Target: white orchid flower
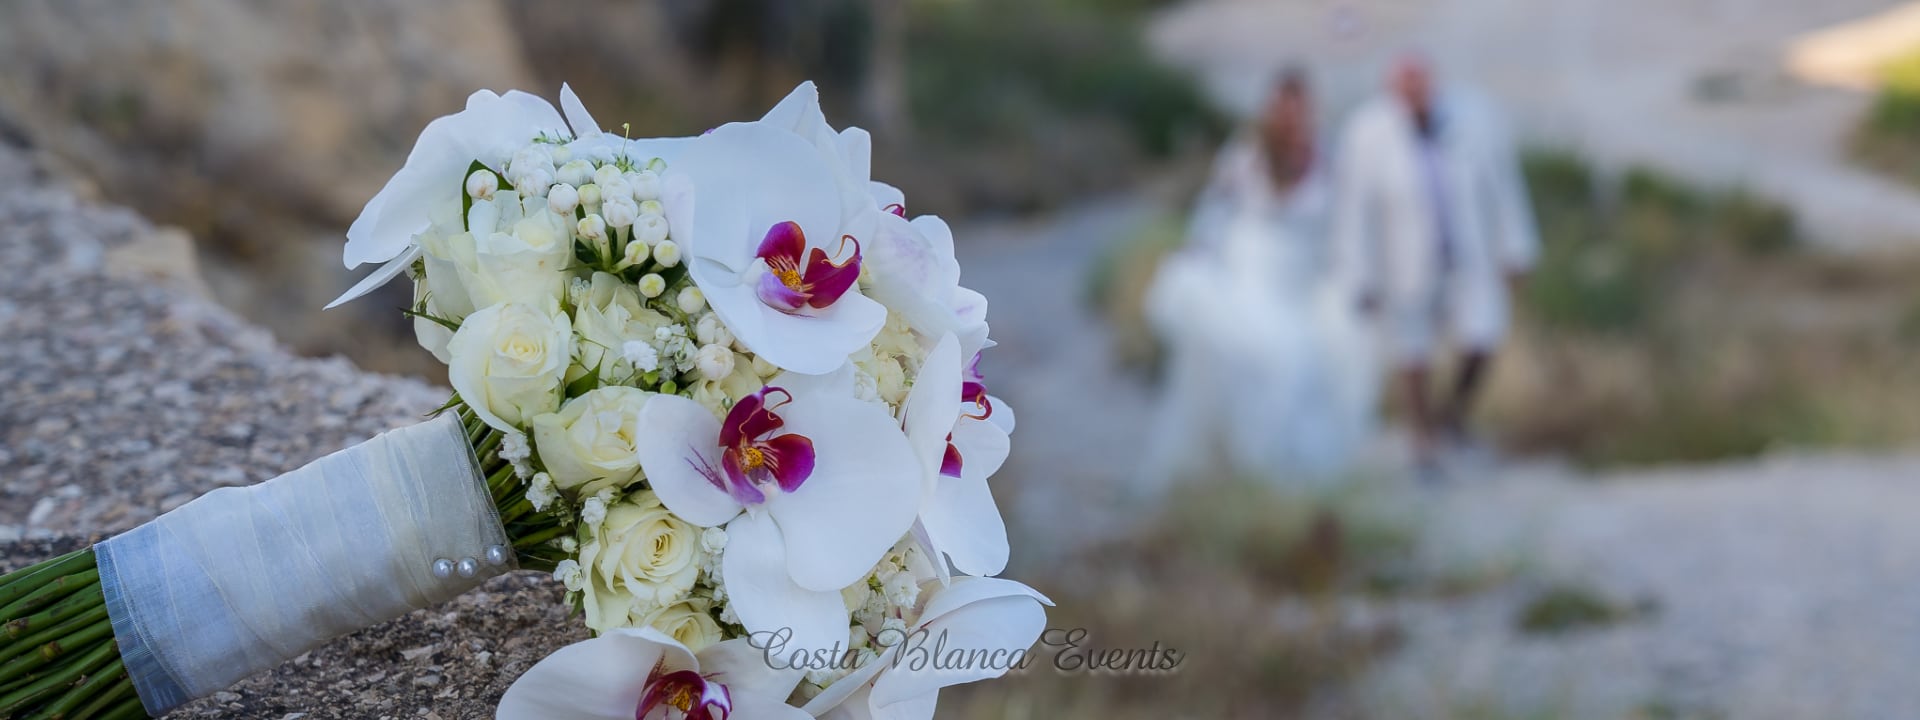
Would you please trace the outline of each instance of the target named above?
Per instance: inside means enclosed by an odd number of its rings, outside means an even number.
[[[993,416],[1004,411],[1004,403],[988,396],[977,370],[977,355],[968,366],[962,366],[959,339],[948,333],[935,345],[924,362],[908,396],[902,416],[903,428],[919,459],[924,486],[917,531],[945,579],[945,564],[937,559],[943,553],[962,574],[992,576],[1004,570],[1009,553],[1006,527],[986,481],[1009,457],[1011,425],[995,424]]]
[[[987,302],[980,294],[959,285],[960,269],[954,253],[952,230],[937,216],[925,215],[907,220],[902,209],[875,214],[877,221],[864,257],[871,268],[871,296],[906,319],[909,325],[924,337],[935,338],[951,332],[959,338],[962,357],[970,357],[988,346]]]
[[[863,577],[909,528],[920,505],[921,485],[912,481],[919,464],[894,419],[882,408],[827,389],[821,379],[787,373],[733,405],[723,423],[697,402],[676,396],[655,396],[642,410],[636,449],[645,476],[668,510],[700,527],[725,526],[729,539],[720,565],[729,603],[750,633],[790,632],[786,647],[814,652],[846,643],[849,617],[839,591]]]
[[[1046,623],[1043,605],[1052,606],[1050,599],[1021,583],[997,578],[958,578],[944,588],[933,583],[923,592],[918,619],[910,620],[904,633],[883,632],[876,641],[887,646],[876,658],[831,685],[802,708],[813,717],[837,720],[932,720],[940,688],[999,677],[1040,637]],[[965,662],[942,662],[957,653]]]
[[[837,133],[827,123],[819,105],[817,89],[810,82],[800,85],[761,119],[760,123],[789,130],[811,144],[832,176],[841,198],[843,223],[863,242],[863,260],[871,266],[872,298],[906,317],[913,328],[930,339],[951,331],[961,338],[963,357],[987,347],[986,300],[976,292],[959,286],[960,268],[955,258],[952,232],[939,217],[928,215],[907,220],[904,193],[889,184],[871,180],[871,138],[865,130],[853,126]]]
[[[864,155],[860,155],[857,182],[835,134],[820,118],[810,82],[803,85],[759,122],[727,124],[691,141],[667,171],[662,199],[675,238],[688,258],[691,276],[709,304],[748,349],[777,366],[797,373],[824,374],[839,368],[848,356],[869,344],[885,322],[886,309],[863,295],[858,287],[863,248],[880,213],[869,206]]]
[[[773,668],[745,638],[717,643],[695,653],[654,628],[616,629],[596,638],[569,645],[537,663],[510,686],[497,706],[496,720],[655,720],[671,716],[694,720],[805,720],[808,714],[784,702],[801,677],[797,671]]]
[[[871,222],[870,213],[882,207],[876,204],[871,179],[871,136],[866,130],[854,126],[836,132],[828,123],[820,106],[818,89],[810,80],[800,84],[761,118],[759,124],[786,130],[798,136],[814,148],[834,179],[834,186],[840,197],[843,222],[857,226]]]
[[[885,322],[886,308],[863,296],[856,285],[862,261],[860,240],[842,224],[830,174],[806,146],[790,133],[749,123],[724,126],[693,142],[670,170],[665,197],[668,219],[690,260],[691,276],[709,305],[751,351],[781,368],[810,375],[830,372],[871,341]]]
[[[403,166],[367,204],[349,228],[342,261],[350,269],[365,263],[386,263],[325,307],[335,307],[377,289],[404,271],[422,250],[413,237],[430,225],[429,211],[445,199],[457,198],[466,183],[468,168],[476,161],[504,176],[510,156],[543,134],[578,138],[568,145],[576,152],[609,157],[623,153],[630,157],[670,157],[686,140],[679,138],[630,141],[601,132],[569,86],[563,85],[560,95],[565,117],[543,98],[517,90],[500,95],[482,89],[469,96],[464,111],[432,120],[421,134]],[[544,192],[546,188],[527,188],[527,192]]]

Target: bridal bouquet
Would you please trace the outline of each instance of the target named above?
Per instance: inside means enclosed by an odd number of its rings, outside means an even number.
[[[346,264],[385,263],[334,306],[405,274],[415,283],[411,315],[419,342],[447,365],[455,394],[432,422],[391,432],[257,487],[217,491],[97,547],[0,578],[0,716],[71,718],[155,715],[351,631],[442,600],[516,567],[554,573],[595,637],[543,660],[507,692],[501,718],[931,717],[939,687],[1000,675],[1020,660],[1043,626],[1045,596],[997,575],[1008,561],[1006,530],[986,481],[1007,457],[1013,413],[986,390],[976,364],[988,341],[985,298],[960,286],[950,231],[936,216],[907,217],[901,192],[870,179],[866,132],[827,126],[811,84],[803,84],[759,121],[724,125],[695,138],[635,139],[603,130],[564,86],[560,110],[528,93],[474,93],[464,111],[430,123],[401,169],[348,229]]]

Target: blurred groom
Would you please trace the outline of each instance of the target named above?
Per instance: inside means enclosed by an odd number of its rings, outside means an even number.
[[[1348,122],[1336,159],[1337,198],[1333,227],[1337,269],[1359,292],[1360,308],[1378,323],[1411,423],[1414,458],[1423,477],[1435,473],[1441,443],[1465,445],[1470,408],[1507,329],[1509,295],[1532,265],[1537,242],[1531,212],[1512,145],[1492,109],[1447,88],[1437,88],[1425,59],[1407,55],[1393,66],[1386,92],[1357,109]],[[1457,373],[1436,398],[1433,368],[1444,343],[1458,356]]]

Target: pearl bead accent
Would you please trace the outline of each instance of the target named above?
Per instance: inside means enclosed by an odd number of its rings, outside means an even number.
[[[431,571],[434,577],[442,580],[449,579],[455,570],[455,566],[453,562],[446,558],[436,558],[431,565]]]
[[[460,560],[455,569],[461,578],[471,578],[478,574],[479,564],[476,559],[469,557]]]
[[[486,561],[489,565],[496,566],[503,566],[507,564],[511,556],[508,548],[504,545],[492,545],[487,548],[485,554]]]

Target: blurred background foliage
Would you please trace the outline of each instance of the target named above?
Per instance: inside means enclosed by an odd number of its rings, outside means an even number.
[[[365,270],[334,269],[343,229],[404,158],[417,130],[479,88],[522,88],[552,99],[563,81],[574,86],[604,126],[640,137],[694,134],[726,121],[753,119],[804,79],[817,81],[831,121],[873,130],[876,175],[906,190],[912,212],[957,216],[1038,212],[1088,194],[1114,190],[1157,172],[1172,157],[1210,152],[1225,124],[1183,75],[1154,61],[1142,42],[1142,25],[1156,2],[1072,0],[581,0],[560,11],[536,0],[423,0],[405,3],[263,4],[234,0],[167,0],[130,6],[106,0],[22,1],[0,28],[0,132],[96,184],[98,194],[193,235],[201,270],[217,299],[269,328],[298,352],[344,352],[366,368],[439,378],[442,368],[407,343],[403,288],[312,320],[312,312]]]
[[[1880,87],[1869,110],[1856,128],[1852,141],[1853,156],[1862,164],[1910,183],[1920,184],[1920,48],[1891,62],[1881,69]]]

